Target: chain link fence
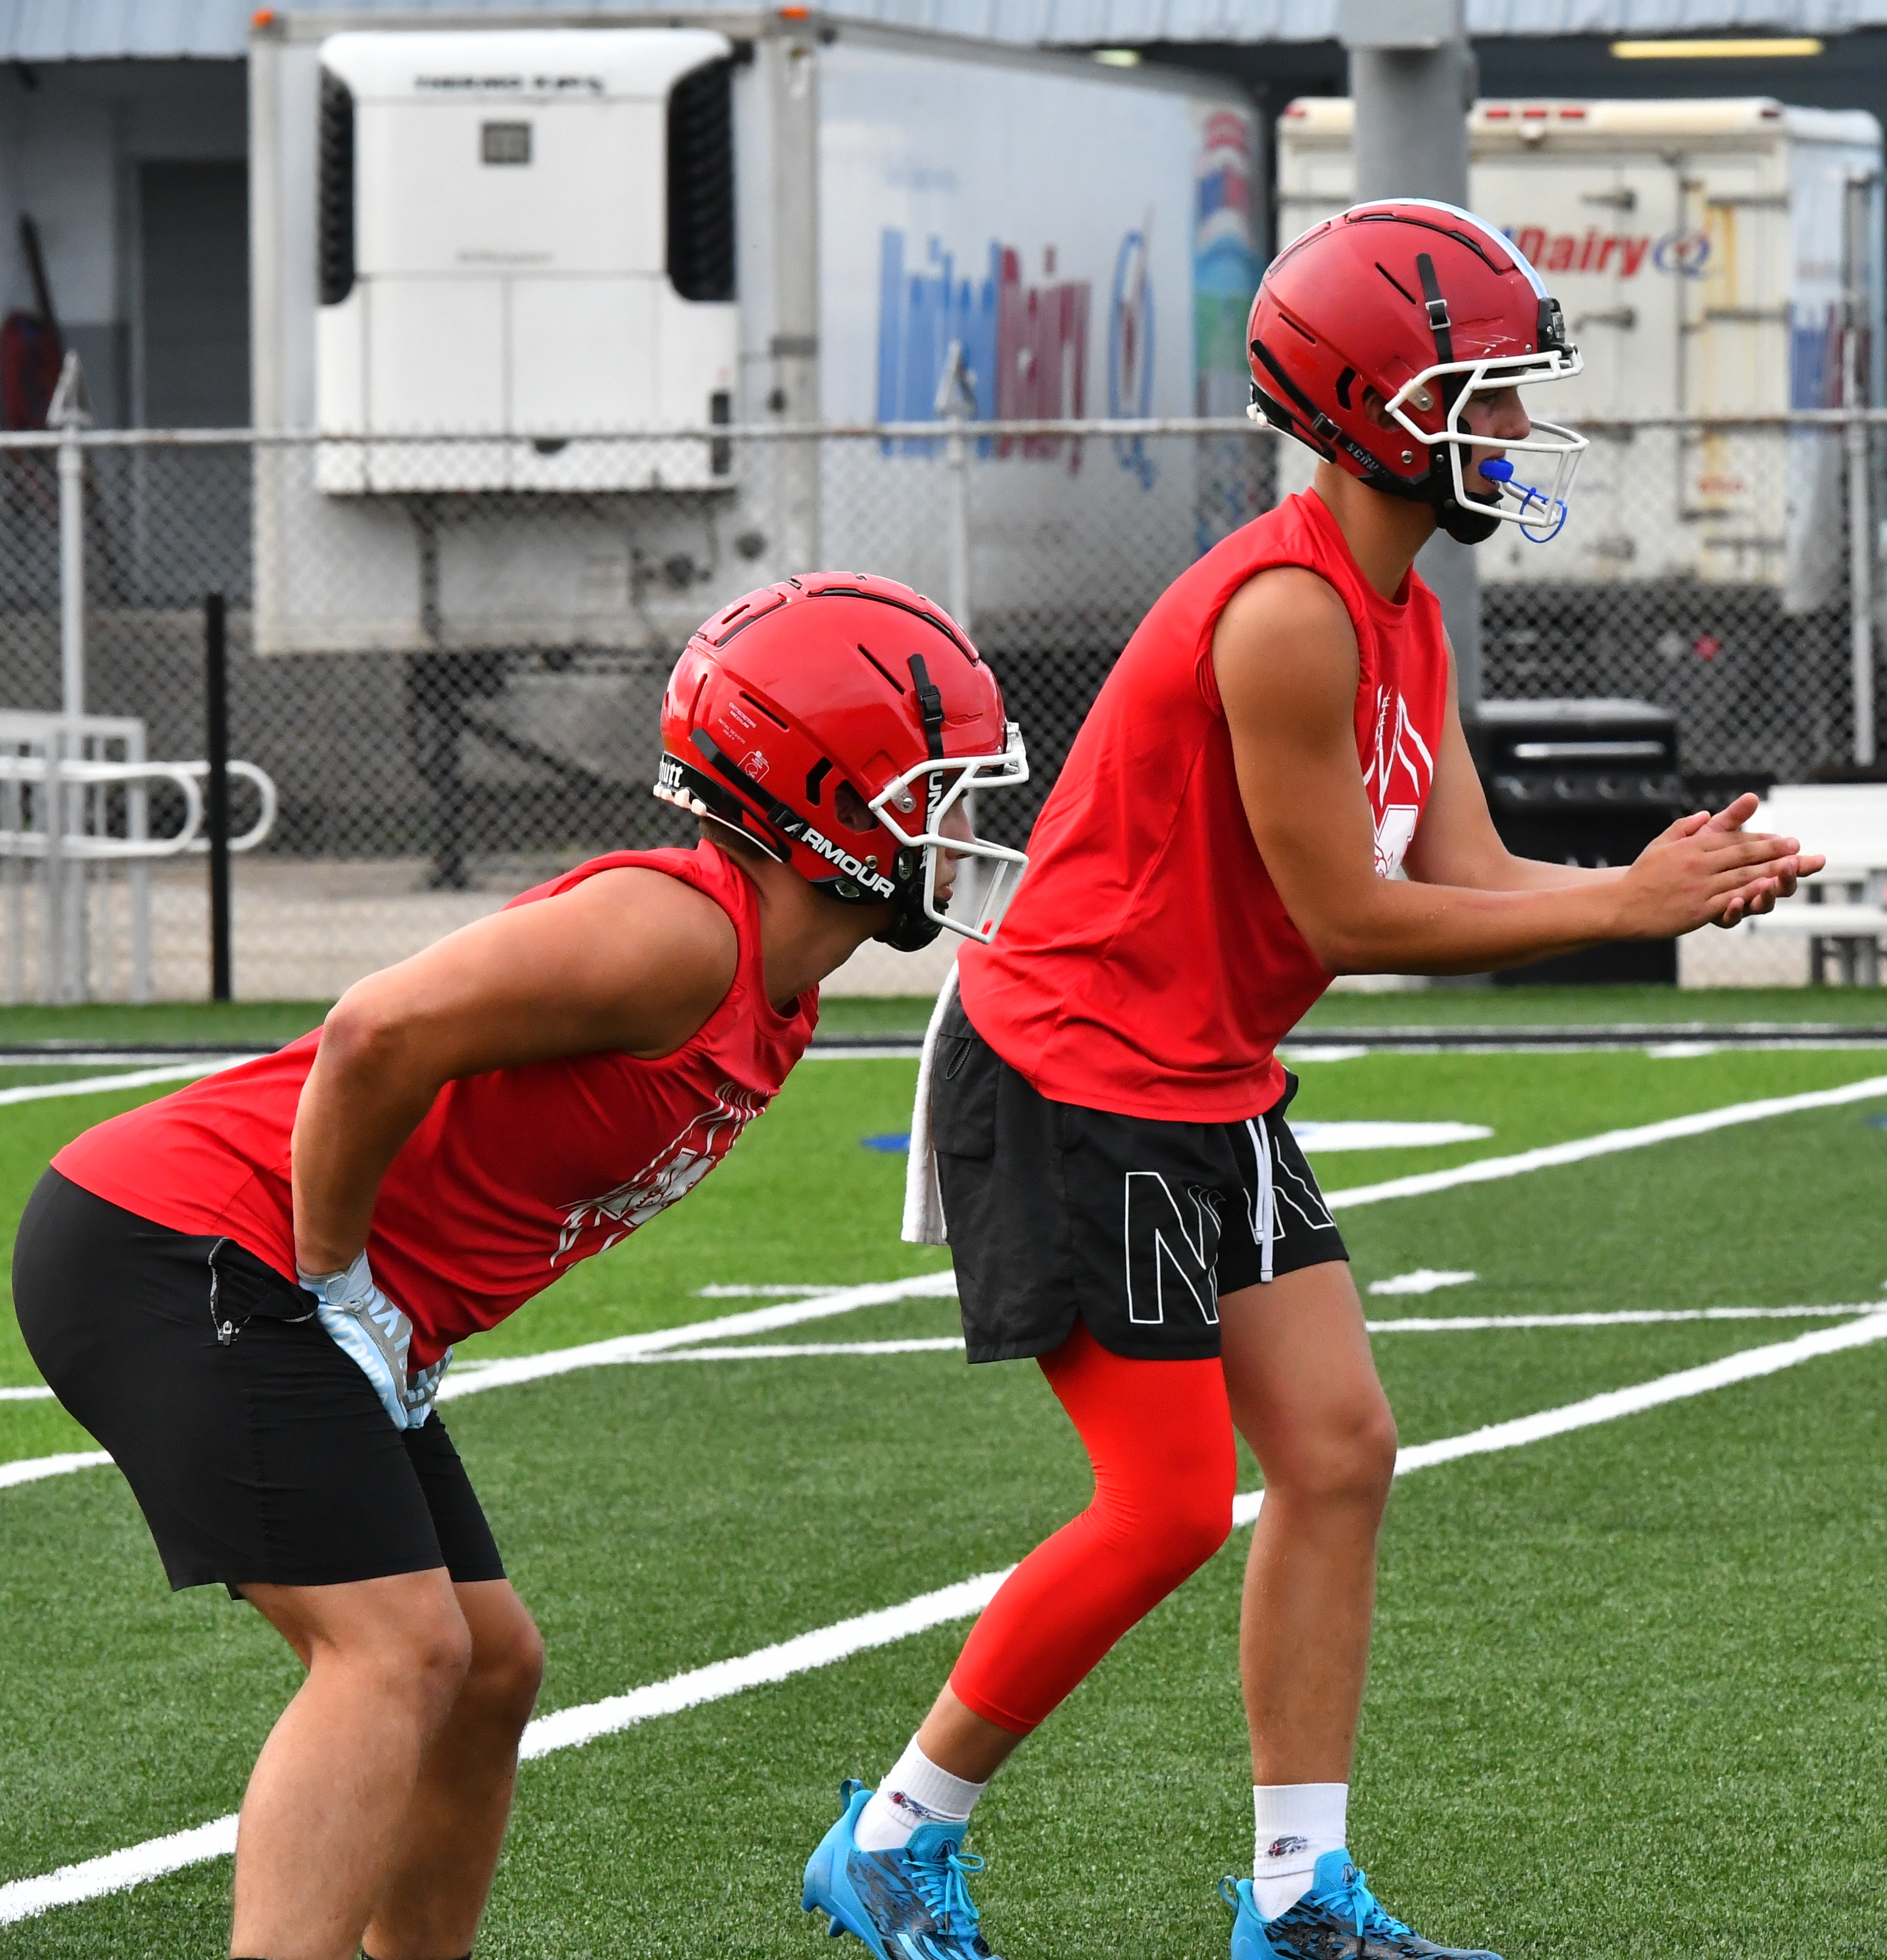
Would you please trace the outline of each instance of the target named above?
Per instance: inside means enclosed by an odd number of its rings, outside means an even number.
[[[967,619],[1027,735],[1035,773],[1027,791],[987,800],[983,826],[1020,845],[1110,663],[1159,591],[1190,562],[1303,479],[1299,460],[1262,427],[1202,422],[885,426],[492,441],[426,434],[374,440],[138,431],[0,438],[0,998],[201,998],[209,973],[200,766],[205,745],[205,596],[227,600],[230,752],[253,771],[232,781],[234,881],[235,990],[241,998],[323,998],[597,851],[689,840],[693,827],[651,796],[665,676],[694,625],[739,593],[813,563],[881,574],[916,585]],[[1636,696],[1674,711],[1688,772],[1800,780],[1871,755],[1872,705],[1856,722],[1857,616],[1872,665],[1875,423],[1858,418],[1853,433],[1825,418],[1799,425],[1618,424],[1599,432],[1565,535],[1546,549],[1504,536],[1481,549],[1483,686],[1491,697]],[[1806,572],[1799,520],[1803,482],[1826,488]],[[132,773],[136,759],[200,768]]]

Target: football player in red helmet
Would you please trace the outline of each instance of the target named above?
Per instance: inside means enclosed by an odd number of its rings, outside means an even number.
[[[1508,239],[1465,210],[1411,199],[1360,205],[1306,233],[1271,265],[1249,315],[1255,408],[1318,456],[1313,485],[1220,543],[1175,581],[1140,626],[1101,690],[1030,838],[1030,864],[994,943],[966,948],[927,1048],[907,1236],[949,1236],[972,1361],[1036,1357],[1092,1456],[1094,1503],[1018,1566],[980,1617],[929,1716],[874,1791],[858,1784],[807,1869],[803,1898],[889,1960],[914,1926],[948,1960],[988,1953],[964,1881],[966,1825],[989,1777],[1125,1631],[1220,1548],[1232,1525],[1236,1432],[1255,1451],[1265,1485],[1249,1561],[1240,1646],[1255,1771],[1254,1873],[1229,1885],[1234,1960],[1367,1952],[1375,1960],[1452,1960],[1377,1904],[1347,1850],[1348,1782],[1369,1643],[1377,1530],[1398,1449],[1341,1238],[1284,1115],[1294,1087],[1275,1049],[1337,974],[1478,972],[1617,939],[1663,937],[1765,910],[1819,863],[1787,839],[1744,832],[1754,798],[1676,822],[1628,867],[1594,870],[1514,858],[1495,835],[1462,733],[1440,609],[1412,564],[1437,527],[1470,542],[1508,526],[1545,545],[1564,524],[1582,439],[1528,417],[1519,390],[1580,371],[1559,308]]]
[[[664,703],[660,794],[702,818],[698,848],[618,851],[590,861],[347,992],[318,1032],[91,1130],[57,1157],[26,1209],[14,1263],[14,1301],[27,1344],[54,1392],[110,1451],[138,1497],[173,1587],[222,1582],[260,1610],[309,1669],[262,1752],[240,1813],[231,1952],[244,1955],[463,1955],[471,1949],[505,1828],[518,1742],[537,1691],[542,1648],[434,1402],[453,1343],[506,1317],[578,1261],[614,1244],[694,1187],[766,1106],[813,1036],[820,982],[870,937],[914,947],[948,926],[981,937],[1022,857],[969,836],[966,794],[1025,780],[1027,763],[993,674],[942,609],[887,579],[820,574],[755,592],[703,625],[679,661]],[[987,861],[974,913],[952,918],[952,888],[963,857]]]

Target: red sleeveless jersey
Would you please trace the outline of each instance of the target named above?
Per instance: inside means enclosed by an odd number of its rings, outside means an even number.
[[[427,1366],[454,1341],[499,1322],[580,1260],[609,1249],[694,1187],[766,1106],[809,1043],[818,1016],[816,991],[781,1016],[764,990],[756,889],[724,854],[706,842],[698,848],[603,855],[510,902],[519,905],[555,896],[601,870],[642,866],[679,878],[723,905],[737,931],[738,970],[727,996],[696,1035],[673,1055],[654,1061],[607,1052],[501,1069],[449,1082],[390,1167],[378,1194],[368,1249],[376,1280],[413,1322],[412,1366]],[[295,1274],[289,1144],[299,1098],[319,1044],[318,1029],[271,1056],[227,1070],[88,1131],[55,1157],[55,1168],[83,1188],[157,1223],[185,1233],[224,1235],[288,1278]]]
[[[1395,601],[1377,594],[1358,569],[1337,523],[1313,492],[1298,494],[1219,544],[1167,588],[1133,636],[1099,694],[1035,827],[1029,868],[991,946],[968,945],[959,955],[962,998],[974,1025],[999,1055],[1051,1099],[1124,1115],[1179,1121],[1240,1120],[1269,1107],[1284,1087],[1274,1050],[1334,977],[1319,963],[1287,913],[1252,837],[1241,800],[1211,659],[1214,630],[1229,599],[1259,571],[1300,565],[1322,576],[1344,600],[1360,656],[1354,727],[1375,826],[1376,871],[1392,877],[1413,837],[1430,786],[1446,714],[1448,661],[1439,603],[1413,572]]]

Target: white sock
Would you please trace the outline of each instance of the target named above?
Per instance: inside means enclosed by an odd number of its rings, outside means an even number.
[[[1255,1903],[1263,1917],[1270,1920],[1289,1908],[1308,1890],[1316,1860],[1321,1854],[1346,1844],[1348,1784],[1324,1783],[1254,1787],[1255,1834],[1253,1890]]]
[[[902,1849],[918,1827],[931,1822],[966,1822],[988,1785],[960,1779],[936,1765],[923,1753],[915,1736],[895,1765],[884,1777],[861,1812],[854,1834],[860,1849],[870,1852]]]

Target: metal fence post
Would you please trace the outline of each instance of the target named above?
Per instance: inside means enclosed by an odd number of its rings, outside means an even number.
[[[230,897],[228,691],[225,599],[221,593],[212,593],[205,600],[205,680],[208,774],[205,817],[208,836],[211,934],[212,1000],[221,1003],[232,999],[231,923]]]
[[[93,419],[83,407],[83,370],[77,352],[67,351],[47,413],[47,425],[59,432],[57,469],[59,482],[62,711],[67,718],[65,729],[52,740],[48,754],[48,842],[46,858],[47,945],[52,999],[62,1002],[80,1001],[87,994],[90,899],[87,861],[68,860],[63,848],[65,835],[85,829],[83,788],[64,792],[59,761],[81,753],[79,718],[85,712],[86,674],[85,495],[84,457],[78,436]]]
[[[1869,437],[1866,424],[1857,413],[1849,418],[1844,431],[1847,453],[1849,517],[1850,631],[1854,713],[1853,758],[1857,765],[1869,768],[1876,761],[1873,575],[1873,545],[1869,463]]]
[[[969,446],[965,434],[966,412],[974,409],[974,399],[960,339],[950,342],[935,398],[934,412],[947,421],[950,431],[945,443],[947,508],[945,605],[966,636],[974,638],[970,568]]]
[[[47,415],[48,425],[60,432],[57,467],[59,484],[61,625],[62,711],[70,718],[85,713],[85,593],[84,456],[78,438],[92,419],[81,406],[82,373],[78,355],[68,351]]]
[[[71,969],[65,872],[66,798],[62,764],[68,732],[75,724],[67,723],[49,727],[46,737],[45,773],[40,815],[45,828],[44,880],[40,995],[42,1002],[64,1004],[69,1001],[68,980]]]

